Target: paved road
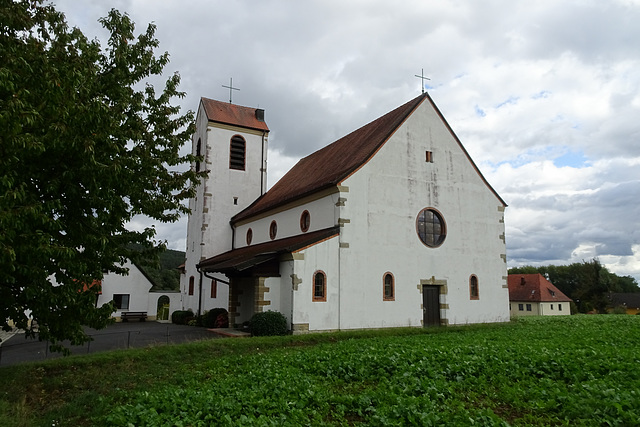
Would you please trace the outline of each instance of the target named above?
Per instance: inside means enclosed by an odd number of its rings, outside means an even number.
[[[219,335],[204,328],[149,321],[147,322],[130,322],[116,323],[101,330],[86,328],[86,332],[95,339],[81,346],[70,346],[72,354],[84,354],[111,350],[150,346],[155,345],[187,342],[205,339],[219,338]],[[61,357],[60,353],[50,353],[47,348],[47,343],[25,338],[24,334],[20,333],[5,341],[0,344],[0,367],[26,362],[39,361],[47,359]]]

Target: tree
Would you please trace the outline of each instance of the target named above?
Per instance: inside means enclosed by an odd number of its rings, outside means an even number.
[[[104,49],[97,40],[88,40],[79,29],[68,27],[63,14],[39,0],[0,0],[0,228],[0,324],[7,330],[9,318],[29,336],[49,341],[55,351],[63,349],[60,342],[64,340],[79,344],[88,340],[82,329],[83,325],[98,328],[106,326],[113,306],[95,307],[98,286],[90,286],[107,271],[124,274],[121,263],[160,251],[165,243],[154,241],[155,231],[152,226],[138,232],[128,229],[127,224],[134,216],[141,215],[162,222],[172,222],[188,211],[182,202],[194,194],[195,185],[202,174],[191,170],[179,172],[180,165],[197,160],[193,155],[180,156],[179,150],[194,131],[192,111],[180,115],[180,108],[169,103],[174,99],[183,97],[184,93],[178,91],[179,75],[171,75],[159,95],[147,81],[151,76],[160,75],[168,60],[167,52],[156,57],[155,25],[151,25],[136,37],[134,24],[128,16],[112,9],[100,22],[111,34]],[[28,325],[29,314],[38,323],[38,332]],[[143,245],[143,254],[131,248],[131,244]]]

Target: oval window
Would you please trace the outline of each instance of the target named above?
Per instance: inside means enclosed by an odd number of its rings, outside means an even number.
[[[306,232],[309,230],[310,224],[310,216],[309,212],[306,210],[301,214],[300,221],[300,227],[302,232]]]
[[[425,208],[417,215],[416,224],[417,232],[420,239],[427,247],[438,247],[443,243],[446,237],[446,225],[443,218],[439,212],[432,208]]]
[[[252,230],[250,227],[247,231],[246,236],[246,241],[248,247],[251,244],[253,235]]]
[[[271,240],[275,239],[275,238],[277,234],[277,224],[275,220],[273,220],[270,225],[269,233]]]

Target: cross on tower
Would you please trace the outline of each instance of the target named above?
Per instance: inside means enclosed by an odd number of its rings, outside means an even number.
[[[230,86],[222,85],[222,87],[227,88],[229,89],[230,93],[230,101],[228,102],[232,103],[232,90],[236,90],[238,91],[241,89],[235,88],[233,87],[232,82],[232,78],[230,78]]]
[[[430,80],[430,78],[424,77],[424,69],[422,69],[421,75],[415,75],[415,77],[417,77],[421,79],[421,86],[422,92],[424,95],[425,90],[424,89],[424,80]]]

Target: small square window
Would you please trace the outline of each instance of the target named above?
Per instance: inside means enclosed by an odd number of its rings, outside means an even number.
[[[531,304],[526,304],[526,310],[528,311],[532,311],[532,307]]]
[[[519,311],[524,311],[524,304],[518,304],[518,307]]]
[[[431,163],[433,163],[433,155],[432,151],[426,151],[426,162]]]
[[[129,305],[130,295],[128,294],[114,294],[113,299],[115,305],[118,310],[127,310],[129,309]]]

